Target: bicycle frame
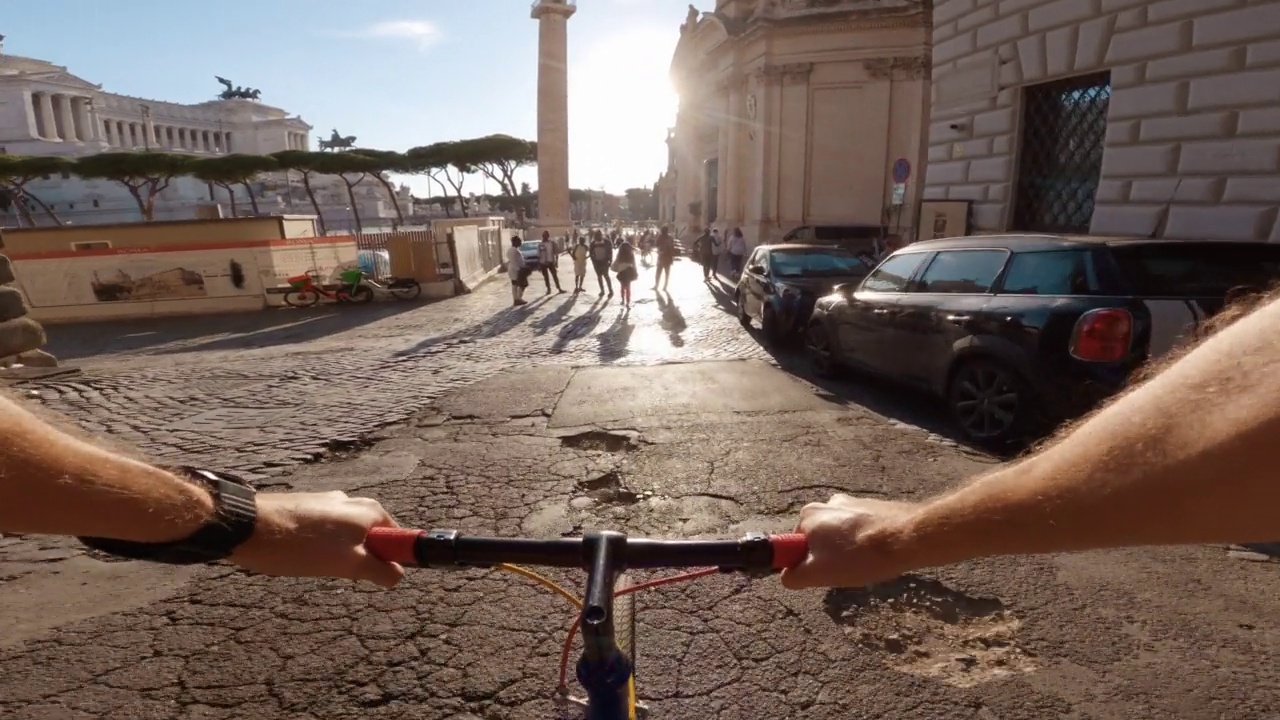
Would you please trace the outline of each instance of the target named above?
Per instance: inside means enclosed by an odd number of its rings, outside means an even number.
[[[351,284],[341,283],[335,291],[331,292],[325,289],[321,284],[317,283],[311,273],[307,273],[307,282],[301,287],[296,289],[299,292],[314,292],[321,296],[331,300],[338,300],[350,297],[351,293],[360,283]]]
[[[588,573],[579,623],[584,647],[575,672],[586,693],[587,720],[634,720],[630,714],[633,671],[632,660],[617,646],[614,623],[614,587],[619,574],[628,569],[715,567],[724,572],[737,571],[765,574],[796,565],[808,555],[805,536],[796,534],[768,536],[754,532],[739,540],[700,541],[632,539],[621,533],[609,531],[587,532],[583,537],[544,540],[465,537],[452,530],[425,531],[400,528],[374,528],[365,541],[366,548],[378,558],[407,566],[428,568],[489,567],[507,563],[582,568]]]

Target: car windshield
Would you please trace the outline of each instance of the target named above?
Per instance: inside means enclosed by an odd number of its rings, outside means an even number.
[[[813,249],[802,251],[776,251],[770,254],[770,264],[774,275],[780,277],[805,277],[860,276],[867,274],[871,268],[867,262],[853,253],[830,249]]]
[[[1111,246],[1111,252],[1124,277],[1139,296],[1190,297],[1224,297],[1231,288],[1242,286],[1264,289],[1280,278],[1280,246],[1264,243],[1202,243],[1185,241],[1173,243],[1147,243]]]

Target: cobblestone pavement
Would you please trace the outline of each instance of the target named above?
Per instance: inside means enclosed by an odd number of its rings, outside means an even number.
[[[1263,564],[1225,562],[1217,549],[1189,548],[982,561],[914,576],[868,590],[787,593],[772,580],[722,576],[645,592],[638,624],[640,689],[658,718],[736,720],[780,719],[1037,720],[1044,718],[1273,718],[1280,710],[1274,667],[1279,579]],[[568,609],[538,586],[494,570],[412,573],[400,589],[387,593],[340,582],[266,579],[206,567],[174,580],[172,570],[131,563],[99,565],[122,570],[113,583],[66,573],[59,596],[30,577],[0,589],[0,717],[23,720],[109,718],[181,720],[312,720],[385,719],[530,720],[557,716],[550,698]],[[378,498],[407,526],[458,528],[466,532],[554,537],[600,526],[664,536],[727,535],[786,528],[802,503],[838,490],[897,498],[929,495],[989,465],[865,410],[813,403],[796,410],[642,419],[604,433],[557,427],[558,404],[589,370],[550,365],[501,374],[440,398],[414,417],[386,429],[365,452],[305,466],[281,478],[300,490],[338,489]],[[10,619],[36,606],[60,620],[43,629],[15,627]],[[793,380],[761,381],[764,396],[796,392]],[[112,589],[129,578],[142,583],[122,599]],[[92,601],[76,603],[82,583],[92,585]],[[12,599],[17,586],[33,598],[24,605]]]
[[[505,278],[495,278],[470,295],[428,305],[393,304],[304,311],[285,309],[260,315],[50,327],[52,352],[85,368],[84,374],[41,383],[46,405],[73,418],[88,431],[133,446],[161,460],[210,464],[258,480],[352,443],[369,430],[407,418],[444,393],[508,369],[548,364],[649,364],[692,360],[766,358],[770,357],[725,309],[731,299],[710,291],[691,262],[677,262],[670,297],[653,293],[651,271],[635,283],[636,305],[624,314],[617,298],[600,298],[589,275],[589,295],[542,294],[541,279],[534,275],[525,308],[512,308]],[[572,269],[565,262],[559,272],[565,287],[572,289]]]

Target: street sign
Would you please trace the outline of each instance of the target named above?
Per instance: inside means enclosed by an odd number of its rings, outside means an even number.
[[[899,158],[894,164],[892,168],[892,175],[895,183],[905,183],[910,176],[911,168],[910,162],[904,158]]]
[[[893,188],[892,201],[892,206],[899,206],[903,205],[905,201],[906,187],[905,183],[898,182],[894,184]]]

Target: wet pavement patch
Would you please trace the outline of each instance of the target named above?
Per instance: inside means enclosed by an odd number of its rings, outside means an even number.
[[[973,597],[951,589],[936,580],[908,574],[891,582],[855,589],[833,589],[827,595],[825,603],[828,614],[844,628],[844,632],[866,649],[883,654],[884,664],[897,671],[938,680],[957,687],[970,687],[1001,677],[1030,672],[1036,669],[1034,654],[1019,646],[1015,640],[1020,621],[995,598]]]
[[[588,431],[560,437],[561,446],[569,448],[617,453],[634,451],[639,448],[639,444],[633,436],[624,433],[595,430]]]

